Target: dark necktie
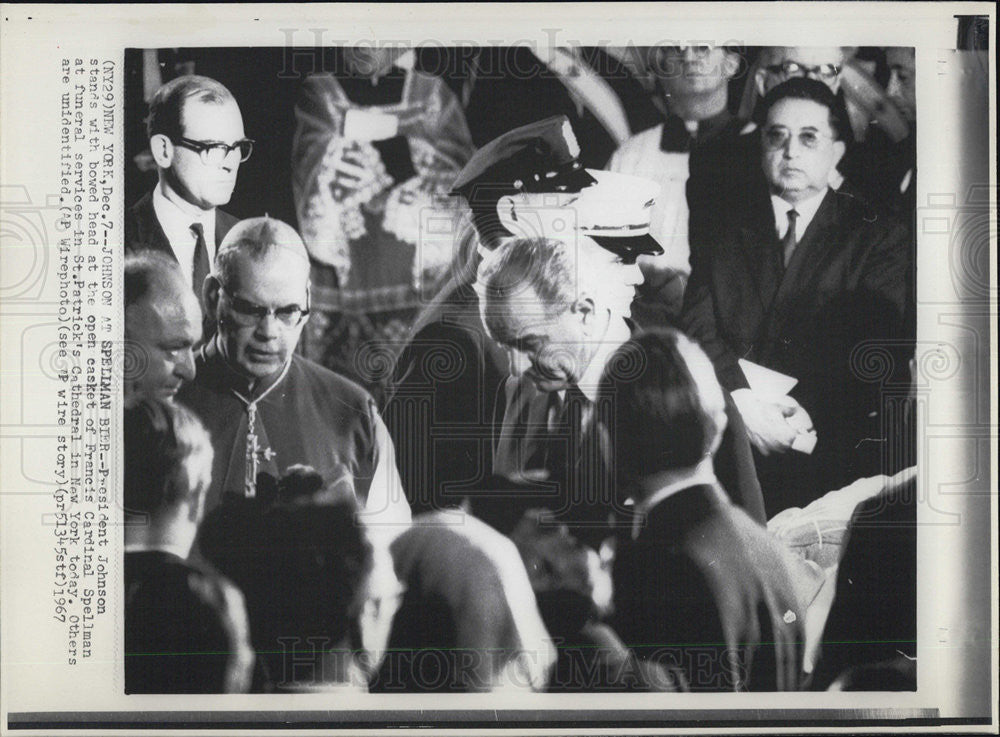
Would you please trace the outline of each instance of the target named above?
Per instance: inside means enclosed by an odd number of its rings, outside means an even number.
[[[204,235],[203,227],[201,223],[196,222],[191,225],[190,230],[196,235],[196,240],[192,272],[192,287],[196,295],[200,297],[204,281],[210,270],[210,266],[206,241]]]
[[[796,221],[799,214],[795,209],[790,209],[787,214],[788,218],[788,228],[782,241],[783,263],[786,268],[791,258],[797,243],[796,225]]]

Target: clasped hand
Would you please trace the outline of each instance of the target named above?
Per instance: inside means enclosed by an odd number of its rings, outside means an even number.
[[[749,389],[740,389],[732,392],[732,397],[745,423],[750,441],[763,455],[786,452],[791,449],[798,435],[813,432],[813,422],[805,409],[793,398],[786,396],[767,396],[756,393]]]

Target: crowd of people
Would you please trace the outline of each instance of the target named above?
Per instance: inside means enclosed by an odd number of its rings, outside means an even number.
[[[295,223],[264,214],[240,220],[226,213],[242,165],[262,143],[247,137],[238,99],[217,79],[180,73],[150,93],[145,125],[157,183],[127,210],[125,248],[125,681],[127,693],[227,692],[742,691],[916,688],[914,430],[911,366],[915,335],[915,109],[913,48],[774,48],[747,51],[703,45],[646,50],[486,48],[431,73],[426,54],[370,47],[338,49],[334,69],[309,74],[297,93],[290,182]]]

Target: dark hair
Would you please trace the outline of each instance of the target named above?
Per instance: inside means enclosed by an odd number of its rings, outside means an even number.
[[[828,108],[829,124],[833,132],[834,140],[840,140],[844,123],[838,111],[838,106],[836,96],[824,82],[804,77],[794,77],[783,82],[771,89],[762,100],[759,119],[762,125],[766,120],[770,109],[782,99],[799,99],[811,101]]]
[[[203,455],[207,468],[211,468],[212,451],[208,434],[196,416],[179,403],[154,399],[145,399],[126,410],[124,414],[124,502],[126,511],[153,514],[179,504],[197,502],[207,489],[207,483],[197,483],[199,479],[193,478],[187,467],[188,460],[195,455]]]
[[[270,506],[257,500],[230,501],[213,511],[202,525],[200,547],[210,561],[245,593],[255,647],[259,652],[272,654],[271,661],[279,666],[283,649],[325,651],[341,643],[356,625],[367,593],[366,583],[373,567],[373,551],[361,522],[357,519],[358,505],[354,497],[322,488],[314,491],[316,473],[298,466],[293,478],[283,477],[279,484],[287,494]]]
[[[667,470],[694,467],[709,453],[720,430],[711,407],[707,406],[683,352],[700,349],[676,329],[663,329],[640,333],[621,346],[608,362],[600,383],[599,395],[609,409],[617,475],[622,479],[641,477]]]
[[[149,250],[142,250],[126,256],[124,263],[124,308],[126,309],[142,300],[157,285],[173,280],[184,284],[184,277],[179,264],[174,260],[160,252]]]
[[[147,120],[147,134],[150,139],[155,135],[162,134],[173,140],[183,135],[183,108],[185,103],[192,99],[205,103],[222,104],[234,98],[227,88],[215,80],[207,77],[196,75],[184,75],[167,82],[158,89],[149,104],[149,114]]]

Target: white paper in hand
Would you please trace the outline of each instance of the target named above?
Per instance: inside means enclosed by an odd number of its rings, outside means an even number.
[[[398,134],[399,121],[396,116],[376,111],[369,111],[358,109],[350,109],[345,113],[343,138],[350,141],[364,142],[379,141],[394,137]]]
[[[765,396],[786,396],[794,388],[798,381],[797,379],[744,359],[739,359],[738,363],[753,392]]]
[[[791,446],[793,450],[807,454],[812,454],[817,442],[818,437],[816,431],[810,431],[806,432],[799,432],[795,437]]]

